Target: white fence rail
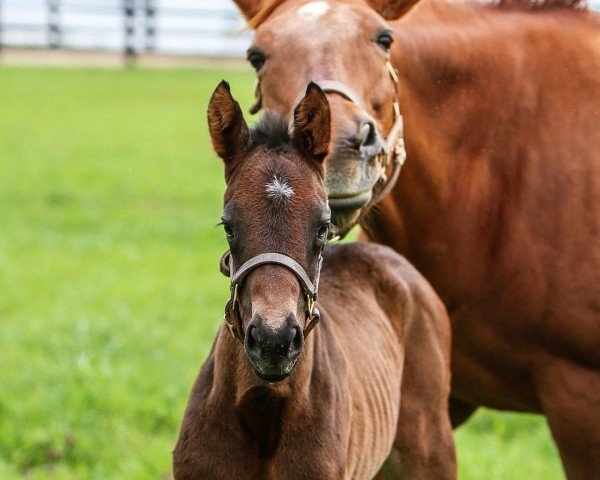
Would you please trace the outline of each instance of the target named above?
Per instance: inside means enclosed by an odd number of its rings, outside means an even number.
[[[41,48],[52,47],[75,49],[88,49],[120,52],[129,47],[137,52],[152,51],[168,54],[230,57],[243,56],[251,38],[251,33],[236,34],[235,30],[243,26],[244,22],[233,2],[225,0],[0,0],[0,44],[4,46]]]

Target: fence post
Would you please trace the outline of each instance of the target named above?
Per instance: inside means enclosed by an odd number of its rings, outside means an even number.
[[[0,0],[0,53],[2,52],[3,42],[3,29],[2,22],[3,18],[2,13],[2,0]]]
[[[132,65],[135,61],[136,54],[135,41],[135,0],[123,0],[124,16],[124,41],[125,45],[124,49],[125,61],[126,65]]]
[[[48,14],[48,44],[50,48],[55,49],[60,48],[61,44],[60,14],[60,0],[47,0]]]
[[[147,52],[151,52],[155,50],[156,46],[156,4],[155,0],[145,0],[145,49]]]

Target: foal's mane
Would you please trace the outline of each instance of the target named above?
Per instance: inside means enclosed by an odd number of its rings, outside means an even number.
[[[587,9],[587,0],[492,0],[490,4],[505,10],[527,10],[536,11],[540,10],[563,9],[583,10]],[[259,11],[250,19],[246,22],[246,28],[251,29],[255,29],[265,22],[275,9],[287,0],[264,0]]]
[[[284,117],[277,112],[267,109],[261,115],[259,120],[250,130],[250,135],[252,146],[255,147],[262,146],[272,150],[283,149],[291,144],[291,138],[288,123]]]

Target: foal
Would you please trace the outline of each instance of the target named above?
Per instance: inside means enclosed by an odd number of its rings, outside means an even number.
[[[451,479],[456,477],[454,446],[448,413],[450,329],[445,309],[429,285],[406,260],[386,247],[363,243],[336,245],[324,249],[330,220],[323,166],[329,145],[330,119],[328,100],[316,84],[309,84],[306,94],[295,109],[290,134],[286,120],[267,112],[257,126],[249,130],[226,82],[222,82],[214,92],[208,107],[208,121],[214,148],[224,162],[227,185],[222,220],[231,252],[222,258],[221,269],[232,277],[232,295],[226,307],[226,325],[221,328],[193,388],[174,453],[173,466],[175,479],[369,480],[374,478]],[[318,313],[313,303],[318,288]]]

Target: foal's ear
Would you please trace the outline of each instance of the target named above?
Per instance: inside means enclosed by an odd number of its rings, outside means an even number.
[[[416,5],[421,0],[367,0],[370,6],[380,14],[384,18],[387,20],[394,20],[399,18],[404,15]]]
[[[329,149],[330,135],[330,110],[329,103],[326,96],[318,85],[314,82],[310,82],[307,87],[306,93],[304,97],[296,107],[294,111],[292,136],[292,140],[295,146],[301,151],[321,163],[326,158]]]
[[[227,179],[248,146],[250,137],[249,131],[239,104],[231,95],[229,85],[226,81],[222,81],[213,93],[209,102],[207,114],[209,130],[214,150],[223,160],[225,164],[225,173]]]

